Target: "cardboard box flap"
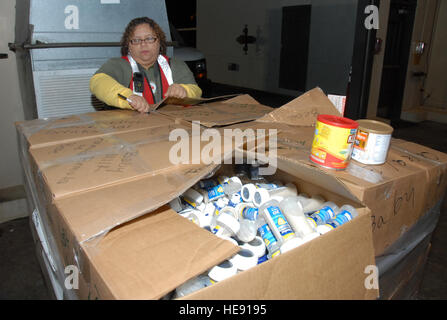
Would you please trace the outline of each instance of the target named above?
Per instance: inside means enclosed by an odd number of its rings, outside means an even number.
[[[317,87],[303,94],[297,98],[257,120],[261,122],[277,122],[297,126],[314,126],[318,115],[321,114],[325,114],[341,116],[339,112],[321,89]]]
[[[191,122],[195,121],[206,127],[222,126],[249,121],[255,120],[262,117],[273,110],[273,108],[259,104],[244,103],[212,102],[214,103],[200,104],[201,105],[187,107],[175,105],[168,105],[157,110],[158,113],[168,116],[174,119],[179,119]]]
[[[108,283],[115,299],[158,299],[165,295],[188,280],[202,273],[235,254],[240,249],[228,241],[219,238],[182,217],[166,206],[165,206],[155,211],[112,231],[95,247],[84,246],[86,252],[92,262],[93,267],[100,271],[104,282]]]
[[[307,161],[308,157],[292,157],[290,156],[278,156],[278,167],[281,167],[281,170],[317,185],[322,186],[327,190],[358,203],[362,203],[362,201],[354,195],[342,181],[336,177],[328,173],[323,169]],[[301,156],[305,156],[305,153],[301,153]]]
[[[239,94],[233,94],[229,95],[221,96],[209,98],[193,98],[189,97],[183,98],[167,97],[158,103],[153,105],[151,105],[151,110],[154,111],[166,105],[172,105],[189,106],[196,105],[201,103],[217,101],[232,98],[238,95]]]
[[[172,121],[161,115],[155,115],[142,114],[129,110],[118,110],[95,112],[58,118],[38,119],[20,122],[16,122],[16,127],[26,138],[31,148],[34,148],[42,146],[74,141],[113,134],[135,131],[142,129],[162,126]]]
[[[233,149],[231,139],[223,137],[220,150],[213,150],[211,155],[204,150],[209,145],[200,141],[200,134],[204,131],[200,126],[182,125],[167,121],[165,125],[136,131],[116,134],[35,148],[29,151],[38,167],[38,173],[42,180],[45,181],[47,197],[51,199],[64,197],[79,192],[83,192],[97,188],[146,176],[158,175],[171,170],[175,170],[179,163],[197,164],[202,163],[211,163],[215,158],[217,164],[226,154],[231,154]],[[175,140],[170,139],[172,133]],[[175,152],[180,150],[180,156]]]
[[[167,172],[151,176],[146,176],[126,182],[114,184],[101,188],[93,189],[88,192],[75,194],[54,201],[55,205],[62,214],[64,219],[71,229],[75,237],[79,243],[93,240],[97,241],[102,239],[110,230],[159,208],[183,193],[198,181],[215,170],[216,165],[182,165]]]

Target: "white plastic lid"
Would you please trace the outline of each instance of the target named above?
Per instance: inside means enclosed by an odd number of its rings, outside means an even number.
[[[318,225],[316,229],[318,233],[322,234],[321,235],[326,233],[334,229],[331,226],[327,225]]]
[[[242,182],[239,177],[235,176],[234,176],[230,178],[230,180],[239,184],[242,185]]]
[[[224,280],[236,274],[237,273],[237,269],[230,260],[226,260],[225,261],[218,265],[214,267],[209,271],[208,276],[213,280],[217,282]]]
[[[228,236],[216,234],[217,237],[218,235],[218,237],[231,242],[235,245],[237,246],[239,245],[237,241],[233,238]]]
[[[280,248],[281,254],[282,254],[295,248],[303,244],[304,242],[301,238],[297,237],[295,237],[282,244]]]
[[[243,270],[241,271],[247,270],[257,265],[258,257],[255,253],[248,249],[244,248],[242,248],[237,254],[232,257],[229,261],[233,263],[233,265],[239,270]]]
[[[260,207],[263,203],[267,202],[270,198],[270,194],[269,193],[266,189],[260,188],[259,189],[258,188],[254,194],[253,201],[253,202],[255,206]]]
[[[230,206],[226,206],[220,210],[220,212],[219,216],[223,214],[232,216],[237,219],[238,219],[238,215],[236,209]]]
[[[242,187],[241,192],[242,199],[246,202],[252,202],[253,200],[254,193],[255,193],[257,189],[255,185],[253,184],[246,184]]]
[[[258,258],[264,256],[266,253],[266,247],[264,242],[262,238],[258,236],[256,236],[255,239],[247,243],[244,243],[241,247],[241,248],[245,248],[252,251]]]
[[[227,230],[233,232],[231,233],[235,234],[238,232],[240,228],[240,224],[238,220],[233,216],[228,214],[222,213],[218,216],[217,221],[217,223],[223,227]]]

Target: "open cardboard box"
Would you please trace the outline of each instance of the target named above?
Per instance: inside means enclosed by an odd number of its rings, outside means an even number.
[[[191,123],[182,118],[176,107],[164,106],[151,115],[141,115],[131,111],[107,111],[60,119],[38,120],[18,124],[19,135],[23,141],[22,157],[31,174],[26,176],[35,182],[37,200],[46,212],[47,222],[54,234],[63,264],[78,266],[82,279],[79,294],[82,298],[122,299],[159,299],[183,283],[235,254],[239,248],[200,228],[171,210],[166,204],[203,178],[213,173],[218,166],[201,162],[186,165],[169,163],[167,155],[173,143],[165,139],[169,130],[182,129],[191,132]],[[278,178],[296,183],[299,190],[312,194],[320,193],[339,204],[352,203],[359,209],[360,215],[349,223],[276,258],[189,296],[187,298],[228,299],[305,299],[322,298],[345,299],[377,298],[378,290],[365,288],[366,266],[374,265],[375,243],[371,229],[371,213],[355,189],[335,174],[315,166],[309,162],[306,150],[313,135],[313,125],[319,113],[338,113],[320,89],[314,89],[281,108],[274,110],[260,105],[249,96],[241,96],[222,102],[213,102],[214,108],[188,107],[188,120],[206,120],[205,124],[220,132],[230,128],[276,129],[278,138],[277,167]],[[245,147],[224,139],[221,146],[231,145],[231,154],[223,152],[213,156],[222,159],[232,157],[235,150]],[[191,152],[191,161],[200,160],[195,153]]]

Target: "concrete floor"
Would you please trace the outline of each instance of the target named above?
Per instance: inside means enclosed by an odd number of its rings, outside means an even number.
[[[0,224],[0,299],[15,299],[32,300],[51,299],[51,294],[47,289],[37,260],[28,218],[21,218]],[[444,200],[441,211],[441,215],[437,226],[432,236],[432,245],[425,268],[417,299],[447,299],[447,201]],[[403,122],[393,123],[394,130],[393,137],[412,141],[432,148],[447,153],[447,125],[429,121],[425,121],[417,124]],[[213,86],[213,91],[206,96],[214,96],[241,92],[247,93],[264,105],[278,107],[290,101],[294,98],[250,90],[240,89],[227,86]]]

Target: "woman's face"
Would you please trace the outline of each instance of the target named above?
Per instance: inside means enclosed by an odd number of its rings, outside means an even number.
[[[140,64],[144,67],[147,68],[153,65],[157,59],[160,49],[160,42],[156,35],[154,31],[147,23],[138,25],[135,29],[133,33],[130,38],[129,51],[132,57]],[[148,41],[142,41],[138,44],[133,44],[134,40],[143,40],[149,38],[156,38],[155,42],[151,43]]]

